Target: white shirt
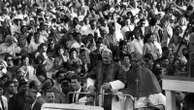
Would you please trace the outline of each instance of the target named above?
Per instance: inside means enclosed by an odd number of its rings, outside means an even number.
[[[49,35],[48,34],[46,31],[43,31],[41,32],[40,33],[39,41],[42,43],[48,42],[46,41],[49,39],[47,39]]]
[[[72,97],[72,102],[76,102],[75,103],[79,100],[79,95],[81,94],[79,94],[81,91],[81,87],[76,91],[74,91],[73,98]]]
[[[8,101],[6,97],[4,96],[2,96],[1,95],[4,106],[5,110],[8,110]],[[0,109],[2,109],[2,105],[0,101]]]
[[[140,10],[139,8],[133,8],[132,7],[131,12],[133,15],[134,16],[138,14]]]
[[[38,43],[35,43],[34,39],[32,37],[30,44],[28,46],[28,51],[29,53],[34,52],[37,50],[40,44],[41,43],[36,44]]]
[[[88,35],[89,33],[90,26],[88,25],[83,25],[80,29],[80,33],[83,35]]]
[[[135,39],[130,43],[131,47],[131,52],[139,53],[139,54],[143,55],[143,49],[144,45],[143,40],[139,40]]]
[[[121,29],[121,31],[124,37],[125,35],[126,38],[125,33],[126,35],[126,32],[130,31],[129,25],[128,27],[127,25],[125,26]]]
[[[118,42],[119,42],[119,41],[124,39],[123,35],[121,31],[121,24],[120,26],[117,22],[116,24],[115,32],[113,36],[114,37],[115,37]]]

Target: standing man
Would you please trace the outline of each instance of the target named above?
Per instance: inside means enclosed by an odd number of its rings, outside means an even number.
[[[25,100],[23,110],[41,110],[42,103],[43,105],[45,102],[45,100],[44,100],[39,92],[39,86],[37,82],[36,81],[33,81],[29,82],[29,87],[26,91],[25,96]]]
[[[89,74],[89,78],[87,80],[87,84],[89,92],[93,91],[94,93],[94,87],[96,90],[98,95],[101,88],[105,90],[105,92],[111,94],[113,90],[117,90],[121,89],[125,87],[125,84],[121,81],[123,78],[123,74],[121,74],[121,67],[112,60],[112,54],[111,50],[107,49],[106,49],[102,51],[102,61],[99,62],[96,67],[95,66]],[[104,97],[104,101],[103,106],[105,110],[112,110],[112,95],[105,95]]]
[[[142,65],[142,58],[140,54],[134,54],[136,53],[132,54],[131,64],[131,68],[127,73],[126,71],[126,76],[125,78],[127,86],[126,93],[132,95],[134,98],[135,96],[135,108],[148,107],[146,106],[155,105],[166,105],[166,98],[161,92],[161,88],[158,81],[153,73],[147,68]],[[131,104],[127,104],[128,107]]]

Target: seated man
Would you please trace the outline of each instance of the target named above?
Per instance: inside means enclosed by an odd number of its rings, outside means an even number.
[[[44,98],[47,104],[48,103],[58,103],[56,99],[55,92],[52,90],[47,90],[45,94],[43,95],[45,95]]]
[[[84,90],[81,85],[81,82],[79,80],[77,75],[73,75],[72,77],[71,75],[70,87],[72,90],[71,89],[72,93],[73,94],[69,94],[69,103],[79,103],[80,99],[84,97],[84,95],[79,93],[84,92]]]

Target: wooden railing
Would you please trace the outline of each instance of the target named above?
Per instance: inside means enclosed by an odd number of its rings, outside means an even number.
[[[165,89],[167,99],[166,106],[166,110],[176,110],[176,101],[174,91],[188,92],[193,93],[194,93],[194,78],[179,77],[173,76],[164,76],[164,78],[162,80],[162,84],[164,91]]]

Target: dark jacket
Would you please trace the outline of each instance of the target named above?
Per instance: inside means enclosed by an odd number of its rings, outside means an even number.
[[[8,106],[8,110],[23,110],[25,99],[24,93],[19,93],[17,94],[11,98],[9,99]]]
[[[80,101],[78,100],[86,95],[83,94],[77,94],[77,97],[78,95],[77,99],[74,97],[72,96],[76,95],[76,93],[71,92],[73,93],[71,94],[69,94],[68,99],[68,103],[76,103],[75,101],[77,101],[75,100]],[[84,91],[81,87],[81,91],[79,92],[84,92]],[[74,102],[72,101],[74,100]],[[74,98],[74,99],[73,99],[73,98]]]
[[[45,101],[41,96],[39,97],[38,97],[34,104],[34,105],[30,103],[27,101],[25,101],[24,105],[23,110],[41,110],[41,106],[45,103]]]
[[[101,86],[105,83],[107,83],[115,80],[119,80],[123,81],[124,79],[124,73],[123,75],[122,70],[121,65],[120,67],[117,63],[113,62],[110,64],[104,64],[101,62],[99,62],[92,70],[89,74],[89,77],[95,80],[96,80],[95,86],[96,86],[97,91],[99,91]]]

